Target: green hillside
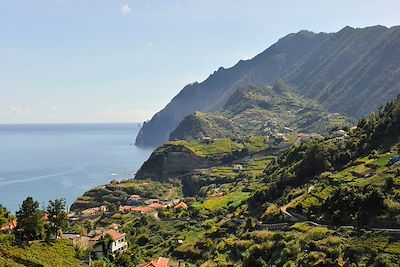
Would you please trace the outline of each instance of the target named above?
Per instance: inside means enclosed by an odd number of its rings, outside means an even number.
[[[238,88],[235,92],[228,100],[220,112],[216,113],[207,113],[197,112],[185,118],[170,135],[170,140],[181,139],[194,139],[206,136],[213,138],[241,138],[252,135],[261,135],[273,137],[275,133],[286,133],[289,131],[284,128],[290,128],[289,132],[326,133],[336,127],[342,128],[344,126],[349,125],[350,121],[340,114],[331,114],[325,111],[319,106],[303,99],[295,94],[291,88],[281,81],[272,86],[247,86]]]

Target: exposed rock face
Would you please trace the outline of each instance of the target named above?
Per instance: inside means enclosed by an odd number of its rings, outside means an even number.
[[[217,164],[220,162],[195,155],[192,151],[182,146],[166,144],[154,151],[150,157],[142,166],[136,175],[136,179],[149,179],[161,181],[165,181],[176,178],[180,178],[191,173],[196,169],[204,168],[208,168]]]

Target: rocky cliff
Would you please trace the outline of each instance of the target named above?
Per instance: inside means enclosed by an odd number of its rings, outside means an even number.
[[[196,169],[204,168],[208,168],[216,164],[220,163],[220,161],[213,159],[199,156],[189,149],[181,145],[165,144],[154,151],[150,157],[142,166],[136,175],[136,179],[148,179],[160,181],[166,181],[170,179],[179,178],[192,172]]]

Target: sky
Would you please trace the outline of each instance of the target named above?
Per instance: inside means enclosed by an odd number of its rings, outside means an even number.
[[[138,122],[150,119],[153,114],[165,106],[186,84],[203,80],[221,66],[229,68],[241,59],[252,58],[285,35],[305,29],[317,32],[335,32],[346,26],[361,27],[376,25],[392,26],[400,24],[400,1],[395,0],[224,0],[68,0],[0,0],[0,123],[63,123],[106,122]]]

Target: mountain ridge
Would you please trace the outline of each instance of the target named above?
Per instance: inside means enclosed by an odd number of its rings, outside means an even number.
[[[356,28],[346,27],[336,33],[321,33],[317,34],[307,31],[287,35],[251,60],[243,61],[228,69],[221,68],[210,76],[202,83],[194,83],[185,87],[164,109],[159,112],[148,122],[144,124],[136,139],[136,145],[159,145],[168,140],[169,135],[185,117],[196,111],[207,112],[218,112],[238,86],[252,84],[270,84],[278,79],[282,79],[292,86],[297,94],[309,100],[317,103],[330,112],[334,113],[339,112],[358,120],[366,113],[370,113],[400,93],[399,69],[398,62],[400,62],[399,27],[372,26],[364,28]],[[382,72],[374,71],[381,66]],[[291,51],[296,50],[297,54]]]

